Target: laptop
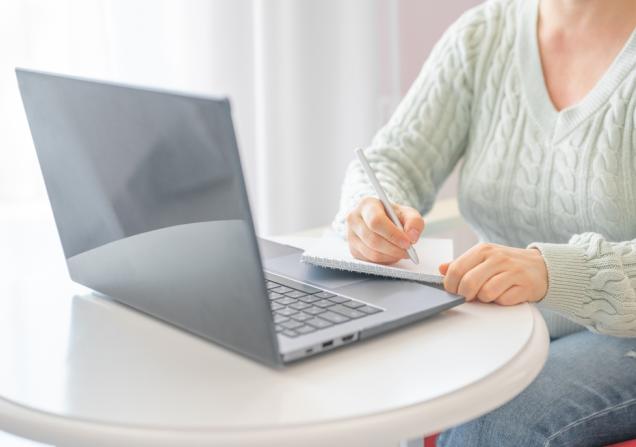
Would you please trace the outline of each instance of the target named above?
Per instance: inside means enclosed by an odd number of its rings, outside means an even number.
[[[300,249],[258,238],[255,233],[242,172],[228,100],[146,89],[19,69],[16,76],[71,279],[117,301],[270,366],[276,367],[345,346],[436,314],[464,302],[462,298],[423,284],[325,269],[300,262]]]

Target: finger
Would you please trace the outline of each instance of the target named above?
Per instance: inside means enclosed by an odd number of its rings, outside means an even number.
[[[515,285],[515,276],[507,271],[503,271],[493,276],[484,283],[476,295],[478,299],[483,302],[493,302],[505,292]]]
[[[400,259],[407,258],[408,256],[407,252],[403,249],[391,243],[367,227],[361,217],[353,217],[351,224],[351,228],[358,238],[368,247],[372,249],[395,258]]]
[[[362,254],[354,245],[350,244],[349,246],[350,252],[354,258],[367,261],[366,260]]]
[[[487,259],[464,274],[459,283],[457,291],[458,294],[465,297],[467,301],[473,300],[477,295],[482,286],[493,277],[504,270],[504,267],[500,264],[492,261],[492,259]]]
[[[401,259],[384,254],[369,247],[364,244],[355,233],[350,235],[350,250],[353,256],[359,259],[376,263],[385,264],[395,263]]]
[[[393,223],[387,215],[385,210],[381,202],[377,201],[370,201],[362,208],[361,213],[362,218],[368,228],[393,244],[403,249],[409,248],[411,244],[406,234]]]
[[[442,263],[438,268],[439,272],[443,275],[446,275],[448,268],[450,263]]]
[[[522,286],[516,285],[506,291],[498,298],[494,302],[498,304],[508,306],[518,304],[527,301],[526,294]]]
[[[356,258],[361,259],[361,253],[356,249],[355,244],[358,238],[352,230],[351,223],[352,220],[349,215],[347,218],[347,224],[346,228],[347,232],[347,240],[350,253]]]
[[[414,243],[418,241],[425,225],[424,220],[419,212],[413,208],[400,205],[394,205],[394,209],[404,228],[406,234],[412,243]]]
[[[350,251],[353,256],[357,259],[367,262],[372,262],[361,252],[356,248],[354,247],[350,247]]]
[[[467,251],[451,263],[444,279],[444,286],[447,291],[451,293],[457,293],[460,280],[465,274],[467,272],[483,261],[494,248],[491,244],[478,244]]]

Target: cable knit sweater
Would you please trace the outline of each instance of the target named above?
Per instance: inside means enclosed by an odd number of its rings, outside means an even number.
[[[558,112],[551,103],[544,82],[536,37],[538,0],[491,0],[465,13],[443,36],[422,68],[421,73],[387,125],[381,129],[365,152],[392,201],[429,212],[439,187],[461,158],[459,197],[460,211],[482,240],[517,247],[535,247],[541,251],[548,270],[549,288],[541,304],[553,337],[581,328],[558,315],[598,332],[619,336],[636,336],[636,30],[598,84],[577,104]],[[345,216],[363,196],[375,194],[356,160],[348,168],[343,187],[340,210],[332,225],[343,235]]]

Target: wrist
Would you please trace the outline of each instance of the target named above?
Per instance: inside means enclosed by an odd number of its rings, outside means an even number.
[[[535,267],[538,276],[536,294],[532,297],[531,302],[538,302],[544,299],[547,294],[549,287],[549,275],[546,263],[542,253],[538,248],[533,246],[528,248],[532,254]]]

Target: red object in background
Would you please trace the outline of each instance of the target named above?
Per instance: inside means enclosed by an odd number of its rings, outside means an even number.
[[[438,435],[439,434],[434,434],[436,435],[427,436],[429,437],[424,438],[424,446],[422,447],[436,447],[436,443]],[[624,446],[619,446],[622,447]]]
[[[436,433],[435,435],[429,436],[425,438],[424,439],[424,447],[436,447],[436,443],[438,435]],[[607,447],[636,447],[636,439],[634,439],[634,440],[622,442],[606,446]]]

